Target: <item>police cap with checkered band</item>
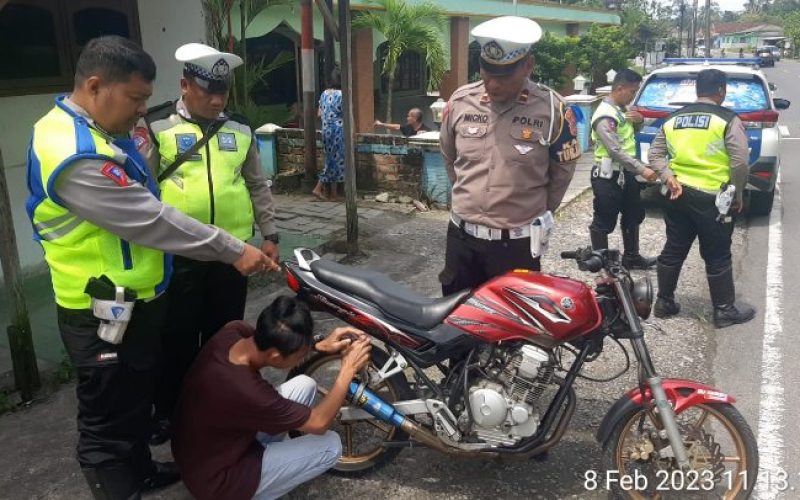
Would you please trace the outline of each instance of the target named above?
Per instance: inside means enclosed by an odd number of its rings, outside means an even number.
[[[175,53],[176,60],[184,63],[183,76],[192,80],[202,88],[211,93],[224,93],[228,91],[233,69],[243,64],[243,60],[237,55],[220,51],[204,44],[196,43],[188,43],[178,48]]]
[[[481,46],[480,59],[481,69],[492,75],[503,75],[512,73],[526,58],[530,53],[532,46],[541,39],[543,33],[540,25],[531,19],[513,16],[505,16],[495,18],[480,24],[473,29],[471,34]]]

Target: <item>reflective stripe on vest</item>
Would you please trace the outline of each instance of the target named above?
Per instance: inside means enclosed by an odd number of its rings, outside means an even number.
[[[92,303],[84,289],[89,278],[107,275],[116,285],[127,287],[135,291],[140,299],[152,298],[166,289],[171,271],[171,258],[160,251],[132,244],[69,211],[54,191],[54,184],[64,168],[81,159],[93,159],[113,162],[123,168],[129,177],[147,186],[157,197],[157,185],[148,179],[146,167],[137,164],[125,152],[88,125],[85,119],[77,114],[62,102],[63,97],[58,97],[54,108],[35,124],[28,153],[27,170],[29,193],[26,208],[33,225],[34,237],[44,247],[45,259],[49,266],[57,304],[67,309],[89,309]]]
[[[626,118],[622,109],[604,100],[598,107],[592,117],[591,124],[591,137],[595,144],[594,155],[595,162],[599,163],[602,159],[610,156],[609,152],[598,136],[594,128],[595,125],[600,119],[607,118],[613,119],[617,124],[617,128],[616,132],[623,150],[631,157],[635,157],[636,151],[635,129],[632,123]]]
[[[250,195],[241,172],[253,139],[250,128],[229,119],[211,140],[186,161],[168,178],[160,183],[162,200],[202,223],[215,225],[245,241],[253,236],[254,215]],[[203,137],[204,132],[199,125],[183,119],[176,112],[169,117],[152,123],[151,129],[158,143],[160,158],[160,170],[166,169],[180,153],[188,149]]]
[[[680,182],[696,189],[713,192],[718,191],[722,185],[730,180],[730,160],[725,144],[725,137],[730,122],[736,115],[731,111],[716,105],[700,103],[687,106],[673,114],[664,124],[664,131],[670,157],[670,167]]]

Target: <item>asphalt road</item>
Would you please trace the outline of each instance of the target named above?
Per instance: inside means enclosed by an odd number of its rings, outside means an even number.
[[[761,466],[756,494],[759,498],[800,498],[800,428],[794,418],[800,413],[800,371],[797,366],[800,349],[796,336],[800,322],[800,297],[793,293],[800,277],[800,267],[795,259],[800,253],[800,199],[796,196],[800,180],[800,63],[792,61],[779,61],[775,68],[763,69],[769,80],[777,85],[775,96],[794,100],[793,106],[781,112],[780,123],[789,130],[783,142],[779,193],[771,217],[752,217],[748,220],[746,238],[738,260],[737,291],[738,296],[758,308],[758,316],[753,322],[724,330],[718,337],[716,354],[714,358],[714,378],[719,388],[729,391],[738,398],[738,406],[758,436]]]

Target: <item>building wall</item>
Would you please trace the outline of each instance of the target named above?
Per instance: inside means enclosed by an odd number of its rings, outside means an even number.
[[[154,105],[179,96],[179,82],[181,74],[181,66],[174,60],[174,52],[181,45],[191,42],[205,42],[205,27],[200,0],[138,0],[141,36],[144,49],[154,58],[158,69],[158,73],[153,95],[149,103]]]
[[[24,208],[27,195],[25,161],[27,146],[33,124],[53,106],[53,101],[57,94],[33,95],[5,97],[0,98],[0,142],[8,180],[21,264],[23,269],[30,272],[43,263],[41,247],[32,241],[32,231]],[[174,50],[184,43],[205,40],[205,30],[200,0],[138,0],[140,30],[144,48],[153,56],[158,68],[158,74],[150,104],[154,105],[177,96],[180,67],[174,60]]]

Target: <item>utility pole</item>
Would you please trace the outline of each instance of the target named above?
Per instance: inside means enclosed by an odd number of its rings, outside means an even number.
[[[334,40],[337,34],[331,30],[326,22],[324,33],[324,68],[323,79],[327,80],[330,76],[335,66],[335,51]],[[333,0],[324,0],[324,2],[327,7],[329,12],[331,12],[333,8]]]
[[[705,57],[710,59],[711,55],[711,4],[710,0],[706,0],[705,3],[706,14],[705,25],[705,32],[704,36],[705,40]]]
[[[696,57],[696,37],[697,29],[698,7],[698,0],[693,0],[693,16],[691,38],[691,57]]]
[[[315,88],[313,22],[312,0],[301,0],[301,58],[304,118],[304,147],[305,151],[304,164],[304,178],[307,186],[313,186],[316,182],[316,121]]]
[[[678,58],[683,56],[682,50],[683,40],[682,41],[683,33],[683,28],[685,9],[685,2],[681,1],[679,8],[680,17],[679,24],[679,35],[678,39],[679,43],[678,52]]]
[[[343,118],[345,157],[345,187],[347,251],[350,256],[358,253],[358,220],[356,196],[356,159],[354,135],[353,94],[353,84],[352,65],[350,61],[352,50],[350,0],[338,0],[339,13],[338,22],[341,64],[343,107]]]
[[[20,391],[22,400],[29,401],[33,399],[34,392],[40,387],[40,381],[27,307],[24,296],[21,273],[12,216],[9,192],[2,155],[0,150],[0,264],[3,272],[5,287],[9,298],[11,323],[7,328],[10,351],[16,388]]]

